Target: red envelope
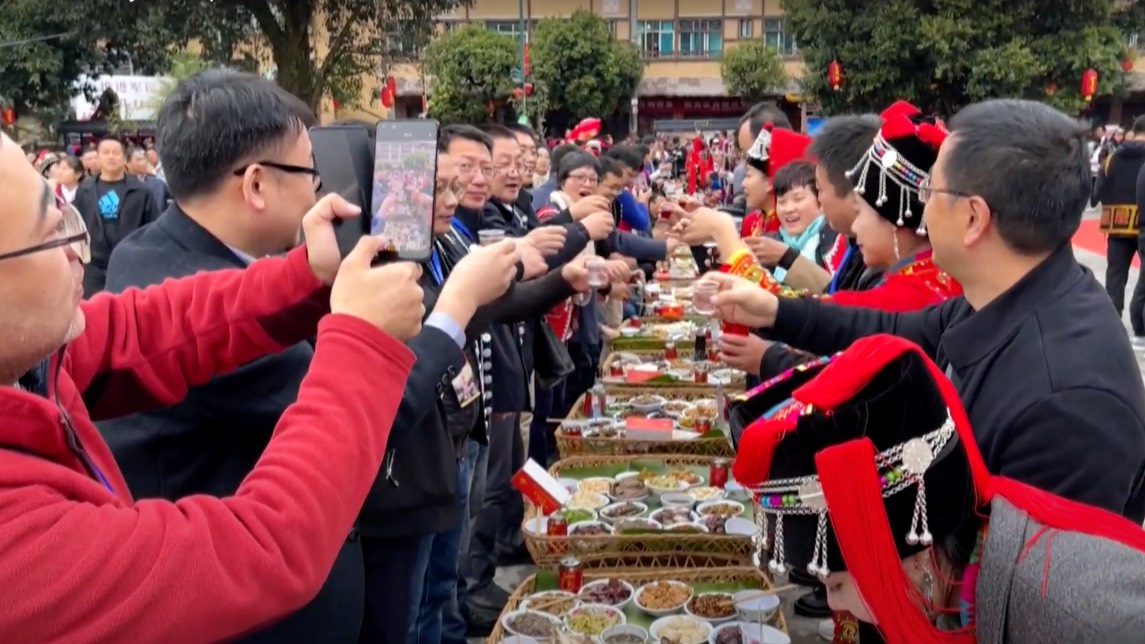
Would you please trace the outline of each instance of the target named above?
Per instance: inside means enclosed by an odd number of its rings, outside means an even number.
[[[652,419],[640,417],[627,417],[626,422],[626,437],[635,440],[672,440],[675,423],[670,419]]]

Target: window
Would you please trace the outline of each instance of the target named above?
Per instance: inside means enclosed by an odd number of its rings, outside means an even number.
[[[617,21],[613,20],[608,20],[607,23],[610,35],[614,38],[616,37],[617,27]]]
[[[671,57],[674,50],[674,26],[672,21],[638,21],[637,26],[638,43],[644,56],[653,58],[662,57]]]
[[[515,39],[519,39],[521,34],[520,31],[520,23],[517,21],[486,21],[485,26],[487,30],[511,36]]]
[[[687,19],[679,21],[680,40],[679,52],[681,57],[716,57],[722,50],[722,21],[718,19]]]
[[[1140,48],[1139,39],[1139,34],[1136,32],[1127,35],[1127,47],[1132,49],[1136,49]]]
[[[442,32],[443,33],[447,34],[459,29],[462,23],[458,21],[441,21],[440,24]]]
[[[785,33],[785,20],[782,18],[764,18],[764,44],[776,50],[780,55],[789,56],[795,55],[798,51],[794,36],[790,34]]]
[[[739,19],[739,38],[751,38],[753,35],[753,21],[750,19]]]
[[[385,51],[387,56],[393,60],[403,60],[415,58],[417,54],[416,49],[412,40],[412,34],[405,33],[400,29],[391,29],[385,33]]]

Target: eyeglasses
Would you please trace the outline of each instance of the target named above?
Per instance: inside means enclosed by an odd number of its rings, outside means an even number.
[[[455,197],[459,199],[464,195],[465,189],[465,184],[459,181],[454,181],[447,184],[439,181],[435,188],[436,194],[443,195],[451,194]]]
[[[597,175],[589,173],[571,173],[567,178],[583,184],[594,185],[599,184],[599,178]]]
[[[316,168],[281,163],[265,160],[263,160],[245,165],[233,171],[232,174],[237,177],[243,176],[248,168],[254,165],[259,165],[291,174],[298,174],[309,175],[312,179],[313,186],[316,192],[322,188],[322,181],[319,173]]]
[[[927,177],[920,183],[918,192],[919,200],[922,204],[927,204],[934,194],[945,194],[956,197],[963,198],[974,196],[969,193],[950,189],[931,187],[930,177]]]
[[[0,261],[17,258],[48,250],[66,246],[85,264],[91,261],[91,251],[90,236],[83,218],[75,207],[57,198],[57,206],[61,213],[61,219],[55,231],[56,238],[43,243],[7,253],[0,254]]]
[[[495,169],[493,165],[489,164],[475,164],[466,162],[462,162],[458,166],[459,175],[465,177],[470,177],[479,172],[486,177],[492,177],[495,173]]]
[[[508,163],[510,164],[496,165],[494,167],[495,173],[499,175],[506,175],[511,174],[514,170],[519,174],[524,175],[527,171],[527,166],[522,163],[512,164],[514,163]]]

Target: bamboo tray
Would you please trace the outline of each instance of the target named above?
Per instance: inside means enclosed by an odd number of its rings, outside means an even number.
[[[618,358],[618,354],[624,354],[635,355],[650,362],[665,359],[665,349],[624,350],[616,348],[602,359],[600,381],[607,386],[618,386],[631,387],[622,376],[611,376],[611,366]],[[706,388],[713,391],[722,385],[713,382],[697,383],[693,381],[681,380],[667,375],[643,382],[638,386],[663,387],[687,387]],[[730,383],[723,383],[722,387],[728,391],[743,391],[746,386],[746,374],[736,370],[735,376]],[[694,343],[693,348],[683,359],[690,359],[694,353]],[[720,363],[716,368],[721,369],[729,368],[725,363]]]
[[[621,569],[596,571],[586,570],[584,574],[584,582],[614,578],[628,582],[637,588],[647,583],[664,580],[675,580],[687,583],[700,592],[754,590],[772,590],[774,586],[768,576],[756,566],[699,569],[681,568],[666,568],[655,570],[641,570]],[[518,609],[524,600],[533,593],[558,589],[557,576],[554,572],[540,571],[535,575],[528,577],[511,594],[501,616]],[[630,601],[624,610],[628,623],[647,629],[655,618],[644,614]],[[768,624],[787,634],[788,630],[782,605]],[[499,644],[507,635],[502,626],[500,617],[486,643]]]
[[[746,512],[741,517],[755,523],[753,535],[694,533],[676,533],[664,531],[636,532],[595,536],[549,537],[533,523],[544,515],[527,501],[522,531],[526,546],[535,564],[542,569],[555,569],[561,560],[571,553],[578,557],[586,569],[620,567],[637,568],[749,566],[756,562],[761,540],[760,514],[755,513],[753,502],[743,497],[734,499],[746,505]],[[560,460],[548,470],[556,478],[585,478],[616,475],[621,472],[645,469],[665,470],[686,467],[702,475],[707,483],[708,471],[713,458],[704,456],[660,454],[639,456],[603,456],[597,455],[575,456]],[[657,497],[642,501],[650,506],[649,515],[660,507]]]

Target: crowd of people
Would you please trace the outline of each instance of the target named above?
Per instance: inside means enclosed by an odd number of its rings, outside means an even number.
[[[733,133],[611,142],[593,119],[551,146],[526,125],[449,124],[438,131],[430,260],[371,265],[386,236],[365,236],[344,259],[335,240],[335,221],[364,215],[336,194],[323,196],[307,133],[314,113],[269,79],[212,69],[181,81],[159,111],[157,141],[162,180],[113,137],[98,142],[98,164],[62,157],[33,166],[14,142],[1,135],[0,328],[10,340],[0,358],[0,544],[0,586],[8,590],[0,627],[2,641],[339,642],[458,644],[489,632],[509,597],[494,579],[498,566],[527,559],[520,533],[524,507],[510,480],[528,457],[545,464],[553,458],[552,424],[592,387],[609,340],[638,302],[633,286],[679,249],[689,246],[717,290],[715,317],[750,332],[720,334],[720,359],[752,376],[751,388],[731,407],[736,480],[753,491],[767,519],[768,568],[812,589],[795,607],[807,615],[847,612],[865,622],[862,643],[1134,641],[1145,624],[1138,574],[1145,562],[1145,388],[1118,310],[1069,245],[1092,193],[1087,127],[1041,103],[1000,99],[967,106],[947,122],[901,101],[876,114],[832,116],[813,140],[797,132],[774,105],[753,106]],[[607,285],[589,285],[588,263],[603,258]],[[136,169],[163,183],[165,198],[153,193]],[[482,231],[505,237],[481,246]]]

